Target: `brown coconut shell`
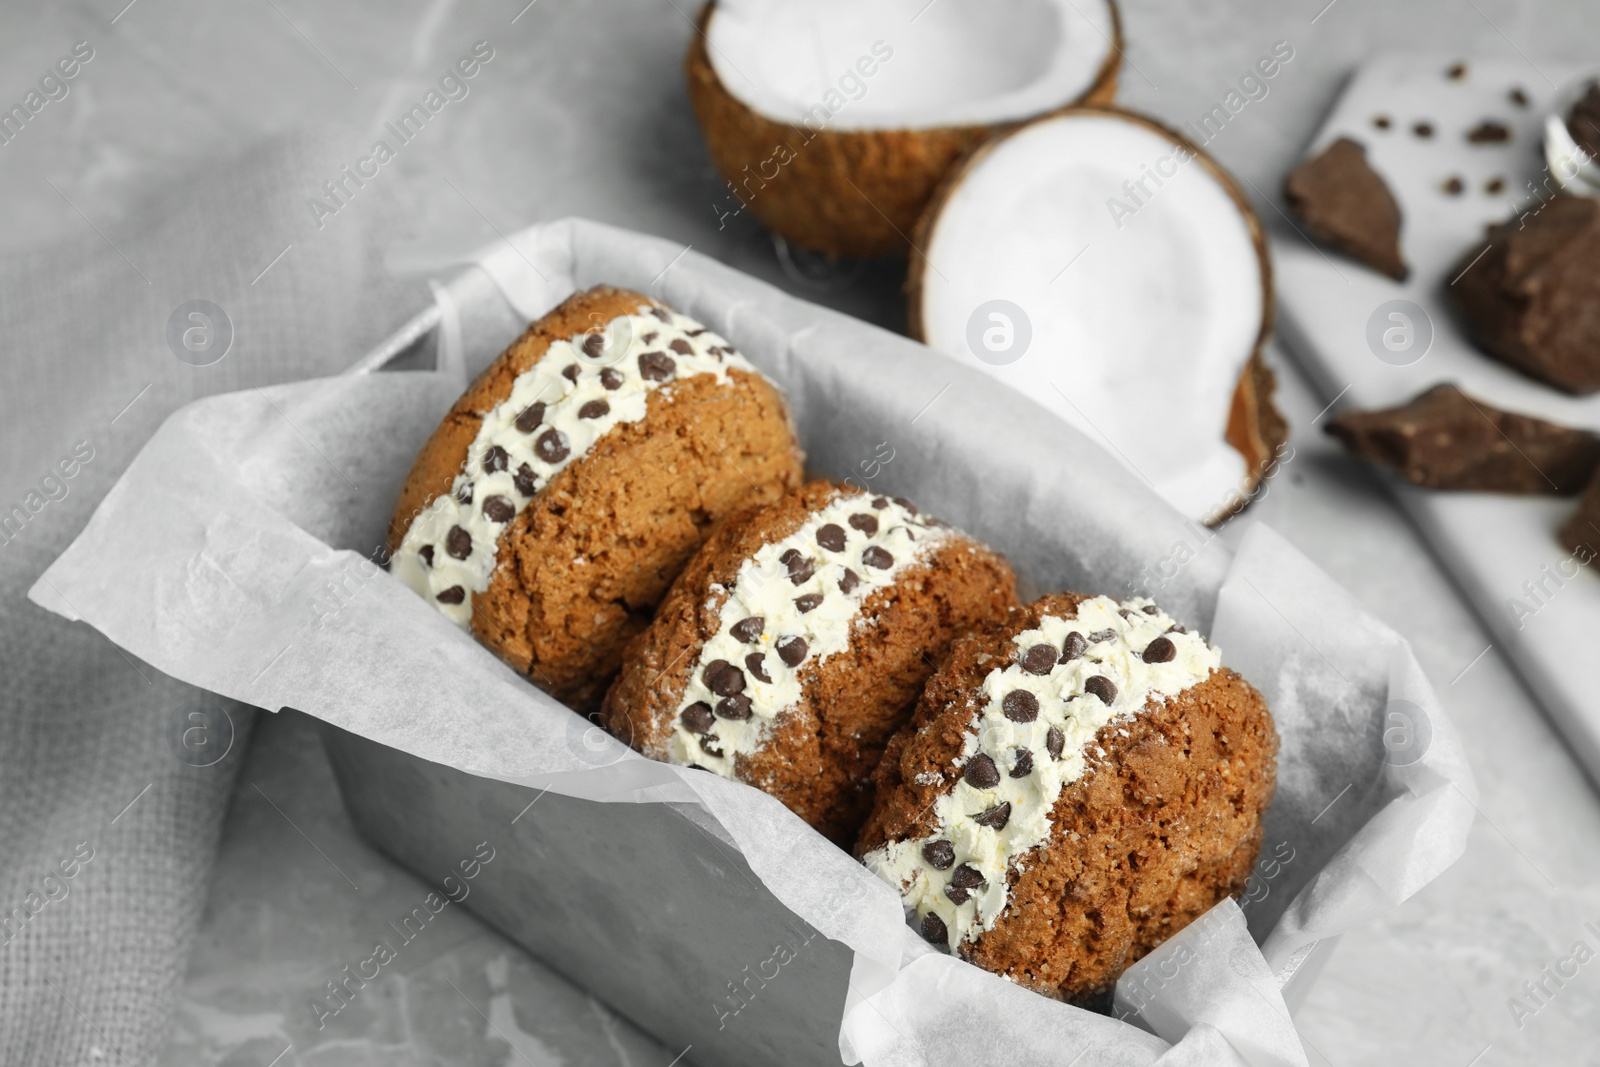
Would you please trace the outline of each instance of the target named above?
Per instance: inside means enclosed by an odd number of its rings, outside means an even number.
[[[799,247],[834,256],[872,258],[906,252],[912,230],[942,179],[953,166],[994,135],[1016,128],[1043,115],[1006,123],[913,129],[815,130],[770,119],[738,100],[719,79],[708,58],[707,34],[716,6],[712,0],[701,11],[685,63],[689,96],[714,164],[740,200],[763,225]],[[1080,104],[1106,105],[1114,99],[1123,49],[1120,15],[1114,0],[1107,0],[1112,19],[1112,44],[1089,90],[1046,115]]]
[[[911,235],[912,253],[906,285],[908,300],[908,328],[912,338],[928,343],[921,301],[927,264],[925,253],[941,212],[960,183],[1000,143],[1029,125],[1072,114],[1110,116],[1141,125],[1167,138],[1188,151],[1219,182],[1244,216],[1261,267],[1263,304],[1262,323],[1250,355],[1242,367],[1223,426],[1224,440],[1244,457],[1247,467],[1245,482],[1239,487],[1239,500],[1226,502],[1204,520],[1207,525],[1216,526],[1245,508],[1265,478],[1275,469],[1279,452],[1288,439],[1288,423],[1272,402],[1276,382],[1262,355],[1273,330],[1275,318],[1275,293],[1272,264],[1264,227],[1237,180],[1193,141],[1149,116],[1114,106],[1083,105],[1066,108],[1014,126],[999,134],[950,170],[934,193]]]

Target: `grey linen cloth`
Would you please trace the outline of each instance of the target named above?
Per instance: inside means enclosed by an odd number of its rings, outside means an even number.
[[[381,246],[402,217],[398,192],[375,183],[319,228],[306,203],[339,164],[327,137],[296,137],[263,142],[238,158],[209,167],[116,225],[48,250],[0,261],[0,732],[0,1065],[143,1064],[155,1059],[207,896],[214,851],[255,711],[167,678],[80,623],[68,622],[25,601],[26,590],[76,534],[145,440],[172,411],[203,395],[339,373],[429,299],[425,285],[386,277]],[[168,339],[175,308],[197,299],[222,307],[234,335],[226,355],[212,364],[226,331],[219,316],[191,319],[186,308]]]

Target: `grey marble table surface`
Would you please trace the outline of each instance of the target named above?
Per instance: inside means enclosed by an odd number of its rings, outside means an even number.
[[[418,208],[387,254],[391,271],[425,275],[504,230],[575,213],[676,239],[809,298],[896,329],[903,324],[899,266],[878,263],[841,278],[787,269],[769,237],[747,217],[719,218],[727,193],[708,164],[687,103],[680,66],[694,11],[682,0],[404,0],[393,2],[98,0],[0,8],[0,68],[19,91],[76,40],[93,40],[98,57],[66,108],[0,157],[0,248],[13,253],[97,226],[111,231],[165,184],[266,134],[316,123],[358,128],[395,109],[478,39],[492,40],[497,57],[466,103],[398,159],[392,178],[414,192]],[[1483,791],[1468,851],[1451,870],[1378,924],[1345,936],[1297,1018],[1313,1065],[1600,1063],[1600,962],[1586,966],[1519,1019],[1508,1003],[1583,940],[1599,948],[1584,923],[1600,923],[1600,798],[1438,565],[1375,480],[1328,445],[1314,422],[1324,407],[1281,350],[1274,355],[1296,451],[1263,498],[1224,532],[1234,541],[1254,522],[1270,523],[1410,641],[1463,736]],[[669,1064],[674,1054],[469,916],[455,909],[349,1010],[318,1031],[307,994],[370,949],[371,930],[412,907],[422,885],[364,844],[349,825],[311,722],[292,713],[262,717],[227,822],[213,890],[163,1061],[174,1065],[491,1064]],[[1128,50],[1120,101],[1177,124],[1208,111],[1275,42],[1288,41],[1295,55],[1270,89],[1207,147],[1244,180],[1274,234],[1298,240],[1281,212],[1277,189],[1354,65],[1378,50],[1414,48],[1519,59],[1536,79],[1541,59],[1600,63],[1600,20],[1592,3],[1494,0],[1222,0],[1186,5],[1122,0]]]

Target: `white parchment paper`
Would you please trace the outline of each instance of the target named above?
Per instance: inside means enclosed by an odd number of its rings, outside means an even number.
[[[1453,731],[1406,646],[1269,529],[1255,528],[1232,559],[1097,446],[1023,397],[908,340],[807,304],[668,242],[569,220],[518,233],[437,291],[439,370],[348,375],[207,399],[177,412],[151,440],[78,537],[30,591],[37,604],[86,623],[168,674],[265,709],[292,707],[392,747],[468,772],[603,802],[697,802],[717,819],[774,896],[817,929],[856,952],[839,1040],[844,1061],[881,1065],[988,1062],[1002,1049],[1009,1063],[1307,1063],[1280,992],[1320,942],[1363,924],[1424,886],[1460,855],[1473,814],[1475,788]],[[1209,630],[1225,658],[1268,696],[1282,740],[1278,793],[1267,820],[1266,846],[1242,905],[1229,900],[1130,970],[1119,985],[1116,1018],[1069,1008],[929,949],[905,926],[897,895],[764,793],[717,777],[646,761],[540,692],[372,563],[411,460],[466,382],[527,324],[575,290],[602,282],[649,292],[720,331],[787,392],[813,472],[907,496],[1005,552],[1029,589],[1155,595],[1175,617]]]

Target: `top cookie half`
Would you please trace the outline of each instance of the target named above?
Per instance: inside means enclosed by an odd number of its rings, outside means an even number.
[[[782,396],[731,345],[693,320],[637,293],[599,286],[574,296],[535,323],[473,382],[423,448],[402,491],[389,534],[393,573],[535,682],[578,709],[595,707],[617,668],[625,641],[646,627],[653,607],[716,522],[742,506],[773,500],[800,480],[803,459]]]

